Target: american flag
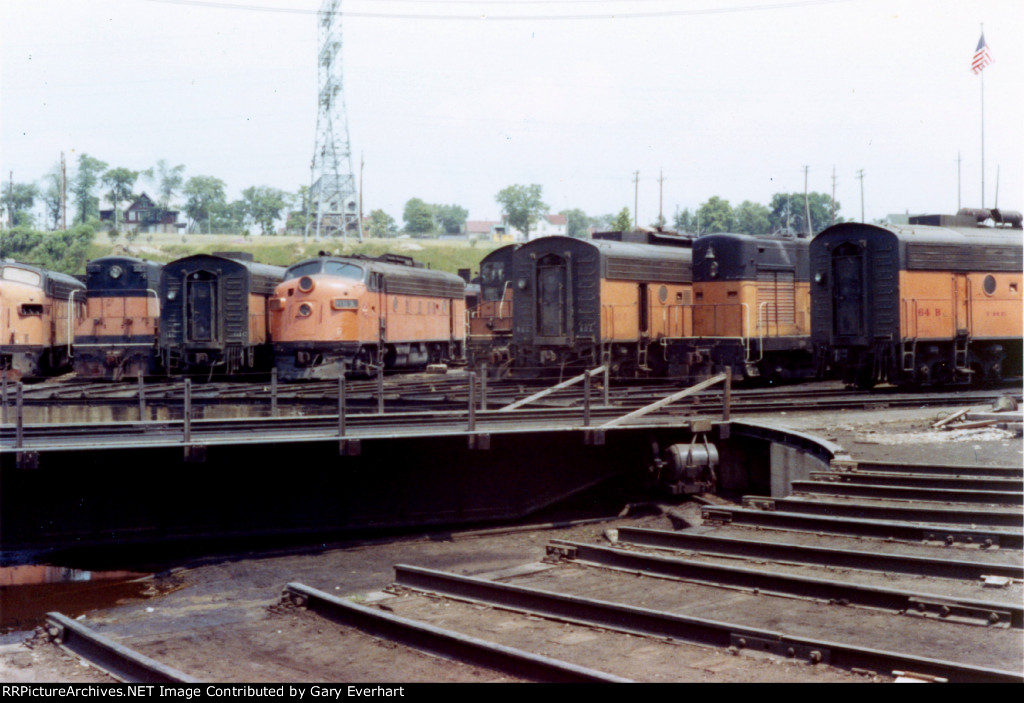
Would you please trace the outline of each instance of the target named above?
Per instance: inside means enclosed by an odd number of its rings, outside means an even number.
[[[975,74],[979,74],[985,67],[993,62],[992,58],[987,45],[983,34],[982,33],[976,51],[973,57],[971,68]]]

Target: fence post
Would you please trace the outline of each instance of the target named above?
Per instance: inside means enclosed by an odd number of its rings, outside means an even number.
[[[20,450],[23,446],[24,433],[23,406],[23,391],[22,384],[19,380],[16,387],[16,448]]]
[[[191,443],[191,379],[187,378],[184,381],[184,441],[186,445]]]
[[[730,417],[731,401],[731,368],[728,368],[725,373],[723,404],[723,410],[722,417],[723,421],[729,421]]]
[[[591,385],[591,377],[588,373],[584,378],[584,387],[583,391],[584,397],[584,419],[583,421],[584,427],[589,427],[590,421],[590,407]]]
[[[271,417],[278,417],[278,372],[276,367],[271,370]]]
[[[475,431],[475,394],[476,374],[472,372],[469,373],[468,394],[468,431],[472,432]]]
[[[480,362],[480,387],[481,391],[480,406],[481,411],[487,411],[487,366],[486,362]]]
[[[144,422],[146,419],[146,404],[145,399],[144,378],[141,372],[138,378],[139,410],[139,418],[140,422]]]
[[[384,414],[384,389],[383,385],[384,367],[382,362],[378,364],[377,385],[378,407],[378,414]]]

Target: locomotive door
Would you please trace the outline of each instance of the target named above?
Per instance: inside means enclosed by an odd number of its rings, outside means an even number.
[[[216,316],[217,282],[215,274],[203,271],[192,273],[185,281],[186,342],[211,342],[215,341],[217,322]]]
[[[565,323],[567,285],[566,260],[552,253],[539,260],[537,266],[537,337],[561,337],[566,335]]]
[[[970,308],[969,291],[969,282],[966,274],[954,274],[953,279],[954,323],[954,335],[960,337],[968,335],[970,328],[969,312]]]
[[[864,333],[864,319],[863,315],[865,307],[864,276],[864,263],[865,251],[856,245],[848,242],[836,248],[832,256],[834,323],[833,333],[837,337],[861,337]]]

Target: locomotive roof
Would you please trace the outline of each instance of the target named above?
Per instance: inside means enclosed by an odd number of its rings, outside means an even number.
[[[795,271],[799,280],[806,280],[808,271],[807,263],[809,239],[782,235],[755,235],[731,233],[717,233],[700,236],[694,243],[694,280],[724,279],[743,280],[756,276],[758,270],[777,270]],[[716,264],[713,275],[711,269],[712,261]]]
[[[159,284],[160,277],[164,264],[129,256],[119,255],[109,255],[94,259],[88,262],[86,266],[86,272],[90,274],[90,268],[96,266],[106,269],[115,265],[125,265],[133,267],[141,266],[145,267],[146,279],[149,284],[154,287]]]
[[[290,266],[285,274],[286,278],[290,278],[292,269],[317,261],[331,261],[356,265],[367,271],[384,274],[387,292],[415,295],[438,295],[452,297],[464,297],[466,282],[457,275],[442,271],[423,268],[412,263],[394,263],[381,259],[334,256],[321,256],[304,260]]]
[[[526,250],[563,248],[582,249],[590,248],[597,252],[604,258],[629,258],[651,260],[672,260],[689,262],[693,256],[689,247],[616,241],[612,240],[592,239],[588,240],[563,236],[548,236],[538,238],[522,245],[519,251],[528,253]]]
[[[7,268],[13,268],[31,271],[41,275],[41,287],[47,295],[61,298],[66,297],[74,290],[82,290],[86,287],[80,280],[70,275],[50,270],[34,265],[11,261],[0,261],[0,270]]]
[[[258,263],[237,258],[212,254],[195,254],[175,260],[165,265],[165,271],[174,268],[187,269],[204,264],[212,263],[222,267],[241,268],[247,269],[252,275],[282,281],[285,271],[284,267]]]
[[[857,236],[866,234],[878,236],[893,236],[902,241],[908,242],[965,245],[1004,245],[1015,243],[1020,247],[1022,240],[1019,231],[1007,228],[971,227],[947,227],[923,225],[870,224],[849,222],[834,225],[823,230],[814,237],[815,240],[827,237]]]
[[[513,253],[522,245],[518,243],[513,243],[497,248],[482,258],[480,263],[483,265],[483,263],[499,259],[504,260],[510,260]]]
[[[819,250],[826,240],[831,241],[874,239],[895,239],[899,246],[900,266],[905,269],[975,271],[1022,271],[1024,244],[1018,230],[979,227],[975,228],[955,228],[924,225],[878,225],[859,223],[840,223],[821,231],[812,241],[812,250]]]

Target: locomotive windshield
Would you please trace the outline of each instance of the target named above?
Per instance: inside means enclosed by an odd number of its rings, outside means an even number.
[[[481,290],[483,301],[500,301],[503,297],[506,279],[504,262],[496,261],[483,264],[481,272]]]
[[[2,279],[36,286],[40,286],[42,281],[41,275],[37,272],[16,267],[4,267],[2,270]]]
[[[356,265],[346,262],[318,259],[293,266],[289,269],[286,277],[291,279],[320,273],[358,281],[363,279],[363,269]]]

